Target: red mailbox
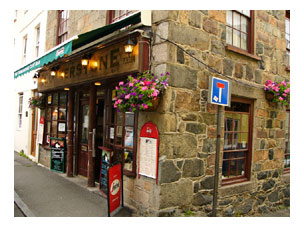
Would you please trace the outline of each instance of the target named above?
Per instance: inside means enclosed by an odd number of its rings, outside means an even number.
[[[159,144],[159,134],[158,130],[156,126],[153,122],[146,122],[141,129],[139,143],[139,155],[138,174],[138,178],[140,178],[140,175],[146,176],[155,179],[157,184],[158,170],[158,160],[159,150],[158,152]]]

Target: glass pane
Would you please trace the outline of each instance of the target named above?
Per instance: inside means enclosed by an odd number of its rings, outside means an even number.
[[[247,16],[250,17],[250,10],[242,10],[242,13]]]
[[[122,125],[123,123],[123,113],[119,112],[117,112],[117,125]]]
[[[239,133],[233,133],[233,142],[232,149],[237,149],[238,148],[239,140],[240,140],[239,137]]]
[[[231,161],[223,161],[222,168],[222,178],[224,179],[229,177],[229,171],[228,173],[229,169],[229,162]]]
[[[224,136],[224,150],[228,150],[232,149],[232,140],[233,142],[232,137],[232,133],[225,133]]]
[[[55,135],[57,132],[57,121],[52,121],[51,131],[51,135]]]
[[[248,147],[248,133],[240,133],[239,148],[242,149],[247,149]]]
[[[241,48],[245,50],[247,50],[247,34],[243,33],[241,33]]]
[[[289,34],[290,34],[290,22],[287,18],[285,21],[285,32]]]
[[[230,10],[228,11],[226,11],[226,21],[227,25],[232,26],[232,11]]]
[[[59,120],[66,120],[66,108],[59,108]]]
[[[249,130],[249,125],[248,127],[249,123],[248,120],[248,116],[249,115],[245,114],[240,115],[242,116],[241,131],[244,132],[248,132]]]
[[[58,111],[57,106],[56,108],[52,108],[52,120],[57,120],[58,118]]]
[[[241,25],[240,20],[240,14],[239,14],[235,12],[233,12],[233,28],[240,30],[240,23]]]
[[[232,120],[233,122],[232,118],[226,118],[225,121],[225,131],[232,131]]]
[[[60,93],[60,106],[66,106],[67,98],[67,97],[66,93]]]
[[[126,117],[125,121],[125,125],[134,125],[134,115],[135,117],[134,113],[130,112],[126,112],[126,116],[125,119]]]
[[[47,129],[46,133],[49,135],[50,135],[51,129],[51,122],[47,122]]]
[[[47,111],[46,116],[47,120],[51,120],[51,108],[48,108]]]
[[[288,156],[285,156],[284,163],[284,168],[290,168],[290,155],[286,155]]]
[[[233,114],[233,131],[240,131],[240,125],[239,127],[240,123],[240,119],[241,115],[239,114]]]
[[[226,42],[231,45],[232,45],[232,28],[228,27],[226,27]]]
[[[58,105],[58,95],[59,94],[55,93],[53,95],[53,105]]]
[[[239,47],[240,49],[240,32],[235,30],[233,30],[233,46]]]
[[[83,105],[82,108],[82,118],[81,116],[82,121],[81,136],[81,143],[86,144],[88,143],[88,137],[89,133],[88,129],[89,125],[89,105]]]
[[[132,150],[126,149],[124,151],[124,161],[125,159],[124,165],[124,169],[126,169],[132,171],[133,161],[133,154]]]
[[[248,29],[248,23],[247,25],[248,21],[247,18],[243,16],[241,16],[241,31],[245,33],[247,33]]]
[[[131,127],[125,127],[125,146],[128,147],[133,147],[133,128]]]
[[[121,145],[122,143],[122,133],[123,127],[121,126],[117,126],[116,129],[116,144]]]

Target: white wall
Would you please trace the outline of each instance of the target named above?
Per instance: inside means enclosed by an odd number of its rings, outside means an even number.
[[[36,29],[38,24],[40,27],[40,37],[39,54],[38,58],[42,56],[45,51],[45,38],[46,34],[47,10],[28,10],[26,13],[25,10],[18,10],[16,14],[14,25],[14,71],[15,71],[32,62],[38,57],[35,56],[36,38]],[[20,152],[21,150],[33,160],[38,162],[38,145],[36,145],[36,157],[31,157],[31,153],[32,117],[32,111],[28,106],[28,99],[33,96],[33,90],[37,89],[37,83],[35,84],[32,78],[37,70],[34,70],[14,79],[14,99],[15,103],[14,114],[14,151]],[[18,122],[19,93],[23,93],[22,127],[19,129]],[[23,46],[23,37],[27,34],[27,47],[26,60],[25,64],[22,64]],[[38,122],[40,117],[40,110],[38,113]],[[10,77],[14,77],[14,75],[10,75]],[[26,116],[26,112],[28,112],[27,118]]]

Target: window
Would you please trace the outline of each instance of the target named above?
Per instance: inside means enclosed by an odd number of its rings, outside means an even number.
[[[288,10],[286,11],[285,24],[285,31],[286,47],[286,52],[288,59],[288,66],[289,66],[290,50],[290,10]]]
[[[27,45],[27,36],[28,35],[24,36],[23,41],[23,48],[22,63],[23,65],[26,64],[26,59]]]
[[[58,13],[58,22],[57,39],[57,45],[67,40],[68,32],[68,27],[69,11],[67,10],[59,10]]]
[[[124,113],[118,112],[113,108],[112,101],[112,90],[107,90],[106,115],[106,146],[114,149],[114,159],[122,160],[124,164],[124,170],[125,174],[135,175],[136,163],[136,139],[137,117],[137,113],[128,112]]]
[[[56,93],[51,93],[47,94],[47,102],[46,115],[45,136],[45,144],[49,145],[49,137],[65,138],[66,136],[67,128],[66,123],[67,125],[67,93],[65,92],[54,92]]]
[[[18,127],[21,128],[22,126],[22,119],[23,103],[23,93],[19,94],[19,99],[18,114]]]
[[[234,183],[249,180],[250,174],[251,149],[252,121],[252,115],[253,105],[252,101],[243,99],[238,99],[234,98],[231,103],[231,107],[225,107],[225,113],[224,144],[224,148],[222,168],[222,184]]]
[[[285,131],[285,148],[284,165],[284,170],[285,172],[289,172],[290,168],[290,111],[287,111],[286,114]]]
[[[36,37],[35,52],[35,57],[39,57],[39,50],[40,36],[40,27],[39,24],[36,28]]]
[[[253,11],[247,10],[229,10],[226,14],[226,40],[227,44],[246,51],[252,54],[254,49],[253,46],[253,20],[254,16],[253,15]]]
[[[139,11],[137,10],[112,10],[108,11],[108,24],[110,24],[120,20],[137,12]]]

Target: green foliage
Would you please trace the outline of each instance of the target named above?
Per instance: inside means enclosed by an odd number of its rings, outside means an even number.
[[[193,216],[196,214],[189,209],[187,209],[187,211],[183,214],[187,217]]]

